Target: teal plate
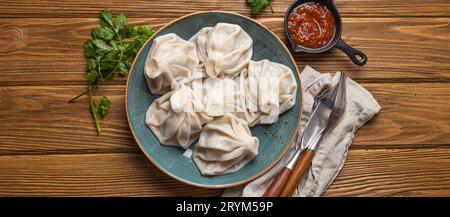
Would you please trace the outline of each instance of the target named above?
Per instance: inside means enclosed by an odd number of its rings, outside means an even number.
[[[130,71],[127,83],[126,98],[126,109],[129,125],[135,139],[142,150],[151,161],[161,170],[176,179],[191,185],[209,188],[221,188],[234,186],[251,181],[270,169],[286,153],[298,130],[302,107],[302,97],[298,70],[295,62],[289,51],[277,36],[261,24],[247,17],[238,14],[227,12],[199,12],[182,17],[168,24],[153,35],[141,49],[136,58]],[[150,129],[145,124],[145,115],[149,105],[159,96],[150,94],[144,78],[144,68],[145,60],[155,37],[170,33],[174,33],[187,40],[203,27],[214,26],[219,22],[226,22],[240,25],[253,39],[253,60],[268,59],[272,61],[284,64],[293,70],[298,86],[296,103],[294,107],[279,117],[276,123],[268,126],[258,125],[251,129],[253,135],[258,137],[260,142],[259,153],[250,163],[240,170],[234,173],[210,177],[206,177],[201,175],[193,160],[183,156],[184,150],[180,148],[161,145]]]

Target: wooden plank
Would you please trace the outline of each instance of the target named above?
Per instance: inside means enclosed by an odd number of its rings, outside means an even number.
[[[62,155],[6,156],[0,157],[0,172],[0,196],[121,196],[210,196],[217,195],[220,190],[211,190],[194,187],[184,184],[173,179],[166,175],[154,166],[143,154],[137,153],[117,153],[115,154],[86,154],[80,155],[76,154]]]
[[[0,63],[3,69],[0,73],[0,86],[5,85],[17,85],[15,84],[27,85],[76,84],[82,84],[86,83],[85,76],[85,69],[84,43],[90,36],[90,30],[98,25],[98,19],[1,19],[0,25]],[[150,24],[155,28],[159,28],[163,24],[169,21],[169,19],[143,19],[139,20],[131,21],[134,25],[145,25]],[[124,84],[126,79],[119,79],[117,82]]]
[[[143,154],[137,153],[112,153],[110,154],[80,154],[58,155],[34,155],[0,156],[0,196],[146,196],[212,196],[219,195],[222,190],[210,190],[187,186],[171,178],[160,171],[147,160]],[[404,149],[350,150],[348,158],[342,171],[325,195],[328,196],[448,196],[450,192],[450,149]]]
[[[88,111],[87,99],[83,98],[73,104],[65,103],[72,97],[84,90],[85,86],[54,86],[50,87],[36,86],[22,86],[0,87],[0,142],[0,155],[29,154],[68,153],[139,152],[129,130],[125,114],[124,95],[124,86],[109,85],[102,88],[96,95],[106,95],[112,100],[112,107],[105,119],[101,121],[102,131],[101,136],[96,134],[91,116]],[[450,140],[450,88],[449,84],[433,83],[417,83],[413,84],[393,83],[384,84],[373,83],[361,84],[372,92],[383,108],[379,114],[358,131],[353,147],[361,149],[373,148],[436,147],[448,145]]]
[[[324,196],[351,196],[355,195],[362,196],[450,196],[450,166],[449,149],[392,149],[382,150],[364,150],[350,151],[346,162],[342,171],[327,191]]]
[[[108,8],[118,13],[125,13],[131,17],[178,17],[185,14],[200,11],[220,10],[231,11],[249,15],[249,7],[245,5],[245,0],[224,1],[214,0],[168,0],[156,2],[152,1],[121,1],[117,0],[113,1],[107,0],[92,1],[82,0],[56,1],[44,0],[39,1],[33,0],[24,0],[20,1],[8,0],[4,0],[0,2],[0,17],[89,17],[93,17],[97,16],[98,12],[104,8]],[[399,16],[409,17],[416,16],[450,16],[450,8],[447,0],[430,0],[426,1],[412,0],[397,1],[381,0],[366,0],[352,1],[336,0],[336,3],[341,13],[345,17],[376,17]],[[272,14],[269,9],[265,10],[260,16],[265,17],[276,16],[281,17],[292,1],[293,0],[273,0],[271,3],[274,13]]]
[[[361,84],[371,92],[378,101],[382,108],[380,113],[357,132],[354,145],[368,148],[375,144],[384,147],[410,147],[411,145],[429,147],[446,144],[449,144],[450,138],[450,101],[449,83],[424,84],[418,83],[407,84],[403,83],[397,83],[393,84]]]
[[[367,19],[359,18],[344,19],[344,37],[347,42],[357,48],[366,52],[369,57],[367,65],[361,68],[353,65],[347,57],[340,51],[336,49],[322,55],[294,55],[301,69],[307,63],[324,72],[333,72],[337,70],[343,70],[359,82],[429,82],[450,81],[450,57],[447,52],[450,48],[450,29],[449,24],[450,18],[371,18]],[[97,25],[97,19],[73,19],[25,18],[21,19],[0,19],[0,64],[2,68],[0,75],[0,86],[9,85],[40,85],[85,84],[85,59],[83,49],[84,42],[89,36],[89,30]],[[258,20],[270,28],[284,40],[282,18],[259,18]],[[131,19],[131,23],[138,25],[152,25],[157,29],[173,19],[161,18]],[[111,84],[125,84],[125,78],[113,80]]]
[[[1,154],[19,154],[25,152],[30,152],[38,154],[47,153],[66,153],[87,152],[138,151],[137,147],[131,135],[126,118],[124,100],[124,86],[108,86],[102,89],[98,94],[107,96],[112,101],[112,105],[105,119],[101,122],[102,134],[98,135],[95,130],[92,118],[88,109],[87,97],[81,99],[76,103],[70,104],[66,101],[87,89],[83,86],[57,86],[55,87],[6,87],[0,88],[1,95],[0,102],[0,134]]]

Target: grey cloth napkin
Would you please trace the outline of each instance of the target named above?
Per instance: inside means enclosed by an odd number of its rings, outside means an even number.
[[[293,196],[321,196],[336,177],[343,166],[347,155],[348,149],[354,138],[356,131],[376,114],[380,111],[381,107],[374,98],[371,93],[348,77],[347,98],[347,102],[344,114],[341,120],[337,125],[326,132],[317,148],[310,168],[298,186]],[[305,126],[317,101],[331,89],[339,80],[341,73],[337,72],[333,78],[329,73],[323,74],[310,67],[306,65],[301,74],[303,97],[303,112],[301,121],[300,134],[302,133]],[[300,136],[296,139],[296,144],[291,148],[282,160],[269,171],[260,177],[244,185],[231,188],[225,190],[222,196],[233,196],[256,197],[262,196],[272,181],[291,158],[299,146]]]

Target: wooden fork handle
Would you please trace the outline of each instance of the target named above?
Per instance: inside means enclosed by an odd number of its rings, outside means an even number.
[[[306,149],[302,154],[302,155],[297,162],[291,173],[280,194],[281,197],[291,197],[298,185],[301,179],[304,175],[310,166],[315,152],[309,149]]]
[[[282,190],[285,184],[289,178],[291,174],[291,170],[285,167],[284,167],[273,181],[263,196],[266,197],[279,197]]]

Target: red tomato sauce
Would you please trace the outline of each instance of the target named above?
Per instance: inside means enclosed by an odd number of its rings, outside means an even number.
[[[329,43],[333,37],[335,32],[335,25],[333,17],[330,11],[324,6],[318,3],[309,2],[301,5],[294,9],[289,16],[288,25],[289,34],[294,42],[298,45],[308,48],[314,49],[323,47]]]

